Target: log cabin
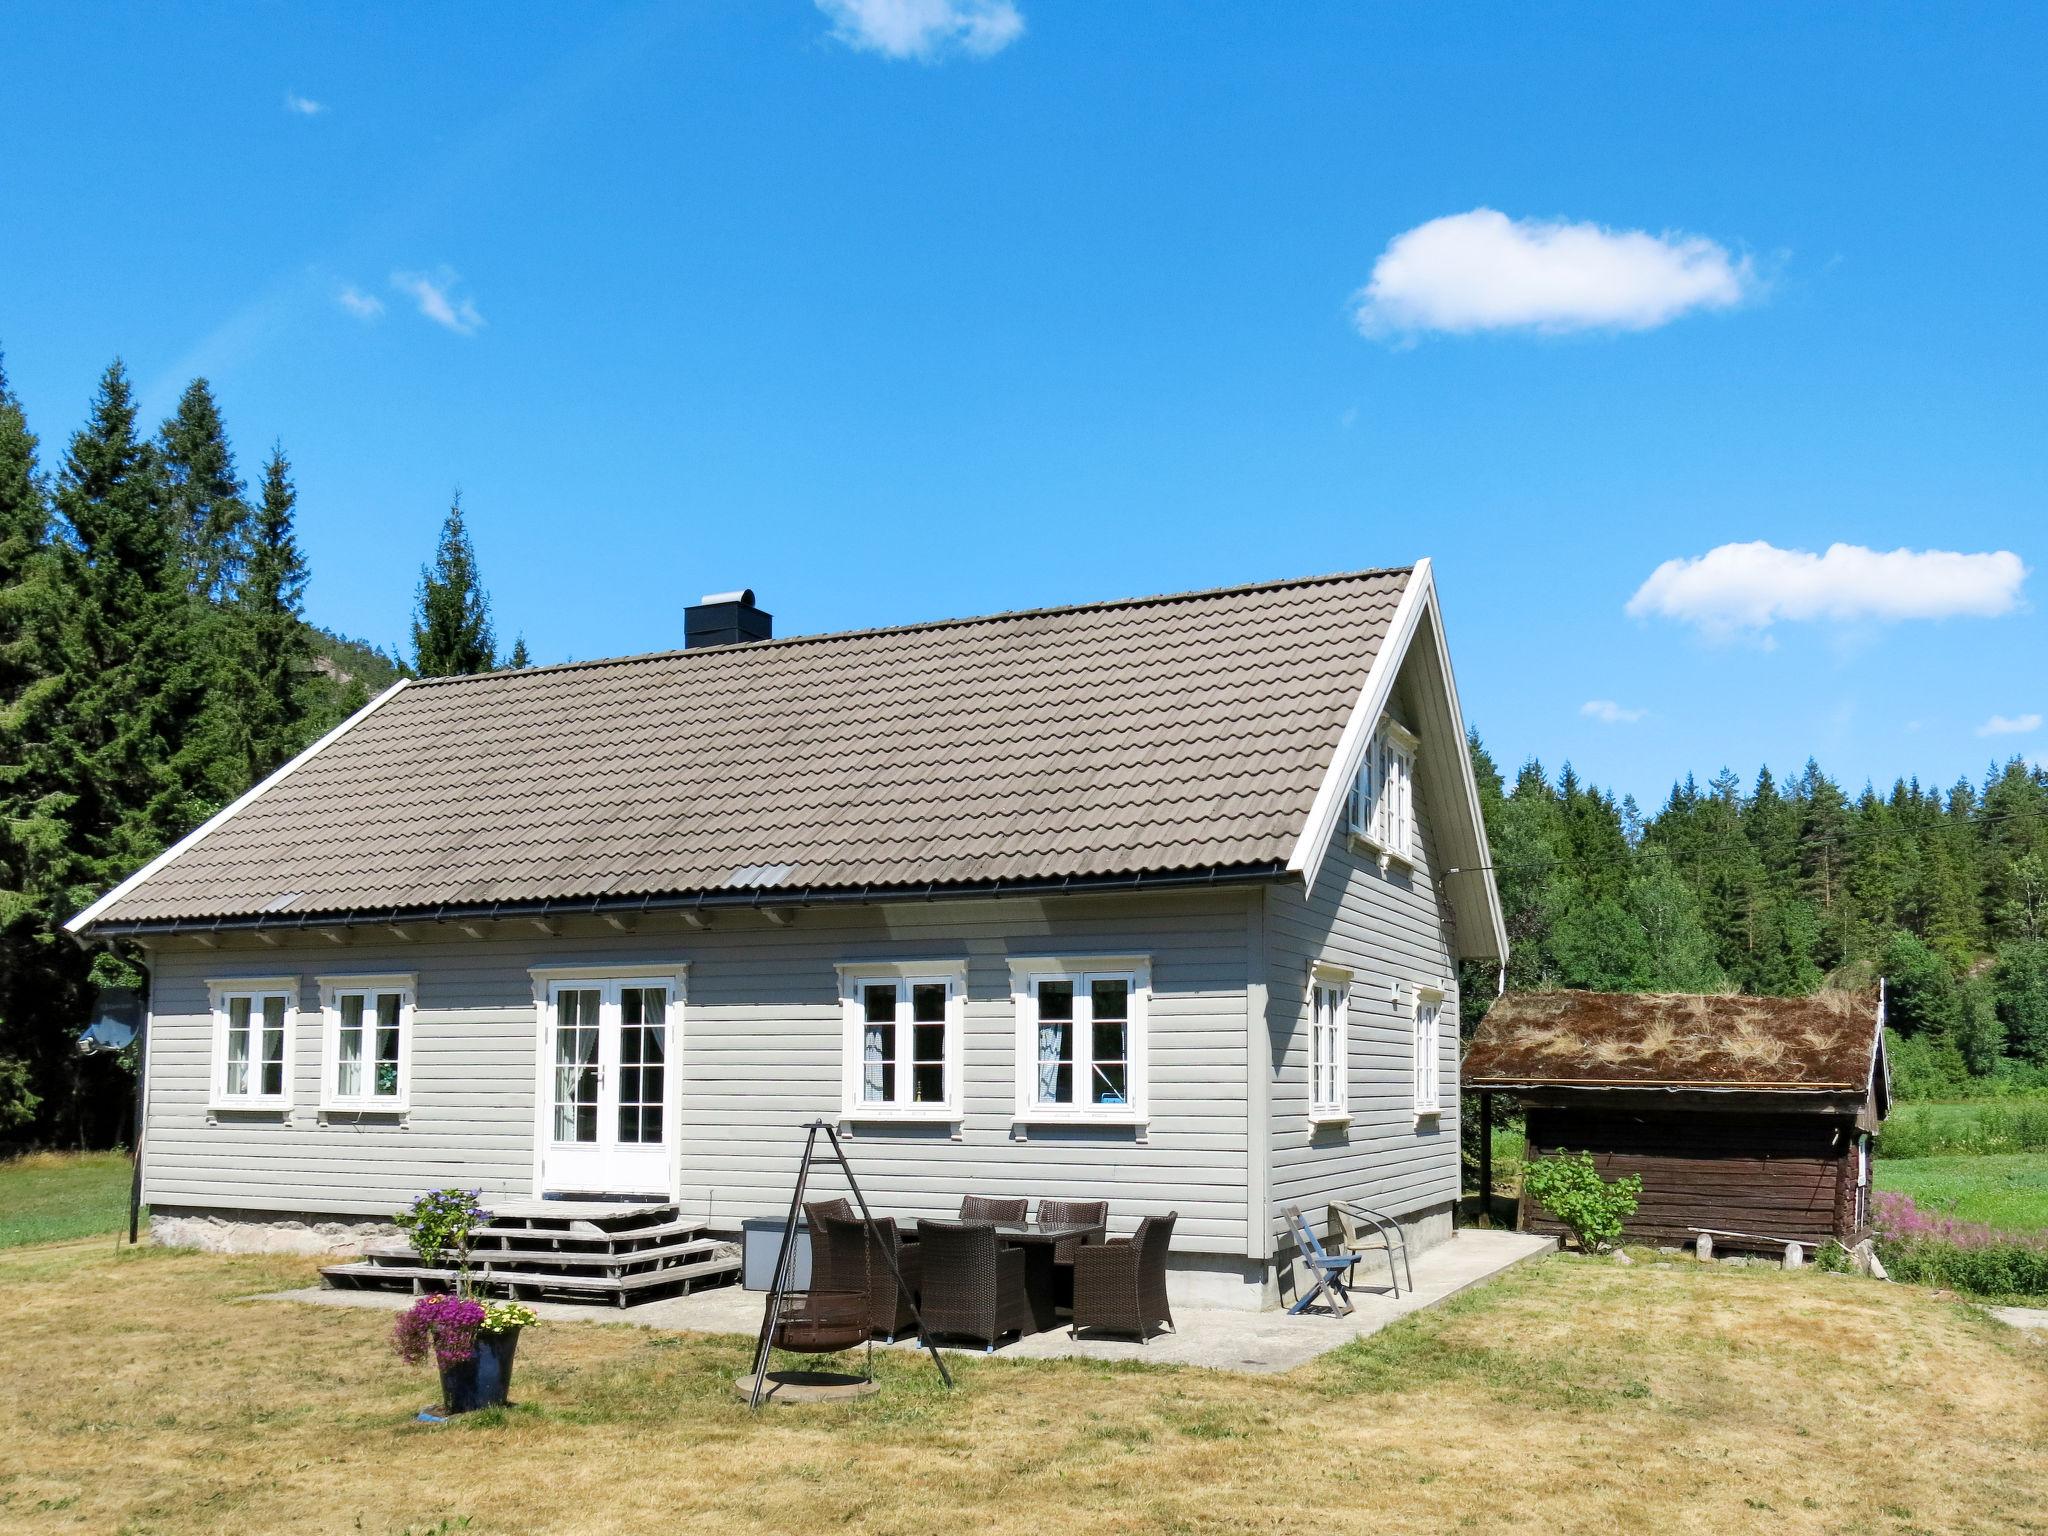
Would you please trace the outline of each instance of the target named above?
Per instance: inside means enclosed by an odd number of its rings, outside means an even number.
[[[1872,993],[1826,992],[1799,998],[1550,992],[1509,995],[1493,1005],[1477,1029],[1462,1071],[1467,1092],[1513,1094],[1525,1108],[1528,1160],[1559,1152],[1589,1152],[1604,1179],[1639,1174],[1644,1182],[1637,1212],[1624,1228],[1627,1241],[1689,1245],[1705,1232],[1716,1248],[1756,1251],[1859,1241],[1869,1226],[1870,1149],[1890,1105],[1881,987]],[[1517,1223],[1525,1230],[1560,1235],[1564,1228],[1548,1213],[1524,1199]]]

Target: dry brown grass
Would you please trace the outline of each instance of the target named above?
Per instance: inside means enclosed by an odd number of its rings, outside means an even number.
[[[1282,1379],[1081,1364],[965,1363],[950,1397],[915,1360],[889,1360],[884,1394],[852,1408],[780,1409],[751,1421],[728,1387],[745,1345],[613,1326],[551,1325],[523,1342],[514,1410],[439,1429],[409,1422],[432,1389],[384,1349],[388,1314],[235,1300],[310,1277],[306,1263],[147,1251],[115,1258],[97,1241],[0,1254],[7,1323],[0,1341],[0,1529],[157,1533],[306,1531],[552,1533],[720,1530],[1055,1533],[1228,1531],[2007,1532],[2048,1530],[2048,1351],[1962,1307],[1902,1288],[1821,1275],[1548,1260]]]

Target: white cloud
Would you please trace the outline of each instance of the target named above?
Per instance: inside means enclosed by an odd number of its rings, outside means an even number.
[[[413,299],[420,314],[431,321],[460,335],[472,335],[487,323],[471,301],[455,292],[460,277],[445,266],[433,274],[401,272],[393,274],[393,286]]]
[[[287,111],[299,115],[311,117],[322,114],[326,109],[325,104],[295,93],[287,92],[284,99],[284,105]]]
[[[1722,544],[1701,556],[1668,560],[1658,566],[1630,599],[1625,610],[1634,617],[1657,616],[1693,624],[1717,636],[1768,630],[1776,621],[1876,621],[2001,616],[2017,608],[2028,569],[2010,550],[1970,554],[1945,551],[1897,549],[1887,552],[1838,543],[1819,554],[1755,542]]]
[[[1564,332],[1593,329],[1646,330],[1666,324],[1692,309],[1727,309],[1755,292],[1758,285],[1749,260],[1700,235],[1610,230],[1589,222],[1517,220],[1485,207],[1424,223],[1395,237],[1376,262],[1368,284],[1354,296],[1354,321],[1368,337],[1512,329]]]
[[[353,285],[347,285],[336,295],[338,303],[351,314],[362,320],[371,320],[383,315],[385,306],[382,300],[361,290]]]
[[[1993,715],[1976,729],[1979,736],[2026,734],[2039,730],[2044,722],[2041,713],[2025,713],[2017,716]]]
[[[1025,21],[1013,0],[815,0],[818,9],[833,22],[832,35],[850,47],[894,58],[929,62],[955,51],[979,57],[994,55],[1023,35]]]
[[[1644,709],[1626,707],[1611,699],[1596,699],[1585,702],[1580,709],[1580,715],[1607,724],[1634,724],[1646,718],[1648,711]]]

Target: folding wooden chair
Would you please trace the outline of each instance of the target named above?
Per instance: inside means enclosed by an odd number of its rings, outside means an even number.
[[[1285,1211],[1299,1241],[1301,1257],[1315,1274],[1315,1284],[1287,1310],[1290,1315],[1300,1315],[1327,1290],[1332,1305],[1348,1316],[1353,1310],[1346,1279],[1359,1260],[1358,1254],[1332,1254],[1327,1252],[1297,1206],[1290,1206]]]

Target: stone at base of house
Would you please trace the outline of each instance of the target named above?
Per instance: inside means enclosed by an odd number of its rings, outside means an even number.
[[[397,1229],[387,1220],[369,1217],[309,1216],[278,1212],[231,1212],[152,1207],[150,1227],[152,1241],[161,1246],[192,1248],[208,1252],[232,1254],[359,1254],[367,1242],[397,1235]]]

